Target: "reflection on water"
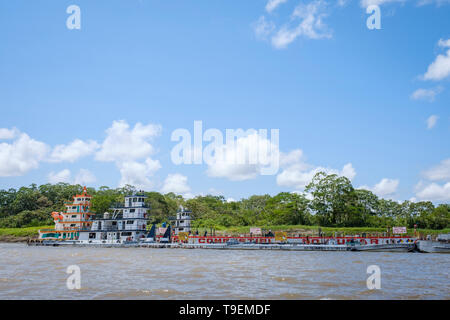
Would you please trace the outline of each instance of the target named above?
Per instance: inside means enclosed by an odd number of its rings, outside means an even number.
[[[450,256],[443,254],[353,252],[309,252],[201,250],[130,248],[102,248],[28,247],[23,244],[0,244],[0,299],[450,299],[450,282],[449,278]],[[368,290],[366,286],[366,268],[373,264],[381,266],[381,290]],[[78,265],[81,270],[81,290],[68,290],[66,286],[68,265]]]

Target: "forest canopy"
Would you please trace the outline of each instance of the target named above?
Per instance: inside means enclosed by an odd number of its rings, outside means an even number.
[[[304,194],[282,192],[274,196],[267,195],[255,195],[228,203],[223,196],[208,195],[187,199],[173,193],[163,194],[156,192],[145,192],[150,210],[150,222],[157,223],[167,221],[169,217],[174,216],[180,204],[193,211],[194,226],[199,227],[263,226],[280,225],[305,225],[331,227],[380,227],[403,226],[437,230],[449,227],[450,217],[450,204],[440,204],[436,206],[430,201],[413,202],[409,201],[401,202],[380,198],[369,190],[355,189],[348,178],[333,174],[329,175],[319,171],[306,187]],[[73,196],[82,192],[83,186],[59,183],[38,186],[34,184],[17,189],[0,190],[0,228],[11,228],[52,225],[51,211],[64,211],[64,203],[72,200]],[[124,196],[138,191],[135,187],[128,185],[120,188],[112,189],[104,185],[98,189],[88,188],[88,193],[93,196],[91,211],[101,215],[116,203],[123,202]]]

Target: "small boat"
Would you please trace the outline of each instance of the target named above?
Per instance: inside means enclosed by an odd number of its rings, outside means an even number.
[[[415,248],[415,244],[413,243],[409,244],[405,243],[406,244],[384,244],[362,245],[356,245],[353,247],[351,247],[351,251],[360,251],[381,252],[413,252]]]
[[[425,240],[421,240],[417,241],[416,246],[416,247],[419,252],[428,253],[450,253],[450,234],[441,234],[437,237],[436,241],[431,240],[431,237],[426,237],[429,239]]]
[[[356,240],[351,240],[347,245],[350,251],[359,251],[382,252],[413,252],[415,249],[415,245],[413,242],[403,243],[396,243],[374,244],[363,244]]]

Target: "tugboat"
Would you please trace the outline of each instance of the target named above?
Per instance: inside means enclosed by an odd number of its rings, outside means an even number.
[[[146,237],[147,231],[147,216],[149,208],[145,203],[146,196],[142,193],[140,194],[125,196],[124,205],[119,205],[109,210],[112,212],[105,212],[103,218],[93,219],[91,227],[80,231],[80,235],[78,239],[80,244],[127,244],[136,243]]]

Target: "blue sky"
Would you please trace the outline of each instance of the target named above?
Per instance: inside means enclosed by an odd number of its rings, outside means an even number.
[[[387,0],[339,1],[284,1],[263,0],[241,1],[153,1],[149,0],[83,1],[22,1],[0,2],[0,188],[61,181],[81,183],[96,187],[103,185],[114,187],[130,182],[148,190],[172,191],[188,196],[210,193],[236,199],[254,194],[275,194],[282,191],[302,191],[306,180],[319,170],[347,175],[356,187],[365,187],[384,197],[397,200],[422,199],[444,202],[450,201],[449,105],[450,97],[450,1],[391,1]],[[195,120],[202,120],[204,129],[216,128],[224,133],[226,129],[279,129],[280,169],[276,175],[260,175],[255,167],[238,168],[225,165],[175,165],[171,159],[171,150],[177,143],[170,140],[173,130],[184,128],[192,132]],[[365,5],[378,4],[381,12],[381,29],[368,30]],[[81,29],[68,30],[66,8],[74,4],[81,9]]]

